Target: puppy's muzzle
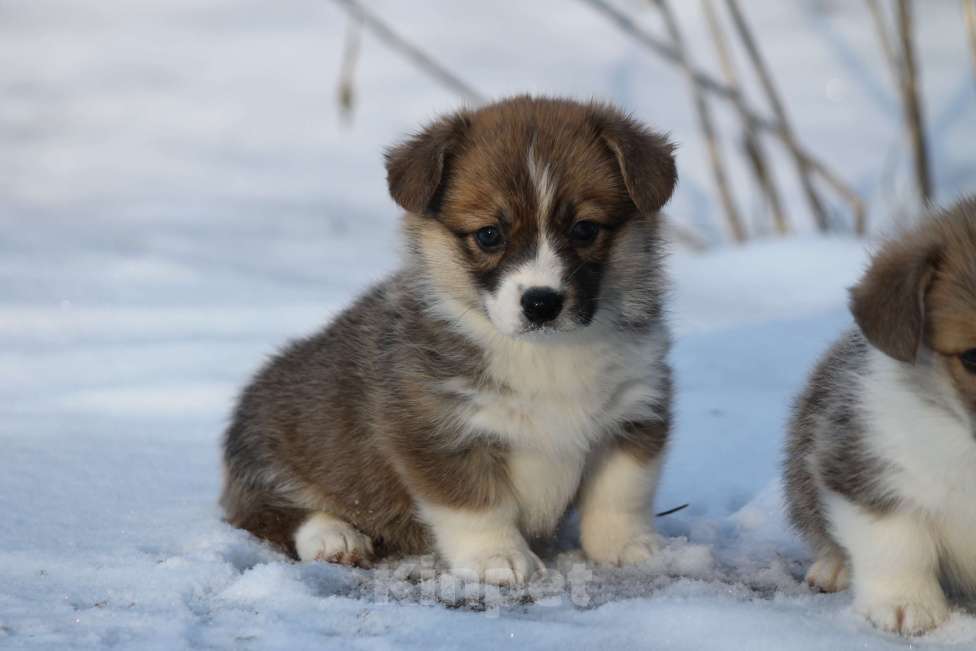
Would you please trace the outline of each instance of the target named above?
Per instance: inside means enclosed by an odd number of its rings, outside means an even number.
[[[563,295],[549,287],[532,287],[525,291],[521,299],[522,310],[527,320],[535,325],[541,325],[552,321],[558,317],[563,307]]]

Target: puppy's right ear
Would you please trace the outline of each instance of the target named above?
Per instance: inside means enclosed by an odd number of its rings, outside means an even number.
[[[652,215],[659,211],[670,198],[677,184],[677,171],[674,156],[675,146],[664,136],[645,127],[631,117],[608,105],[594,104],[590,118],[595,125],[604,142],[615,158],[628,193],[639,212],[645,215]]]
[[[405,141],[388,149],[385,155],[388,187],[392,198],[405,210],[417,214],[436,212],[445,180],[446,169],[451,156],[456,150],[469,126],[469,121],[466,113],[460,112],[438,120]]]
[[[926,313],[925,299],[937,265],[938,248],[935,242],[921,240],[919,235],[909,235],[905,240],[887,244],[873,259],[867,272],[860,282],[850,290],[850,309],[858,325],[869,342],[889,356],[900,361],[914,363],[925,333]]]

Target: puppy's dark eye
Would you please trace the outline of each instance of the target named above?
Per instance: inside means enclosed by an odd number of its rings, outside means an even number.
[[[570,231],[570,236],[573,241],[580,244],[592,242],[597,236],[600,230],[600,226],[593,221],[577,221],[572,227]]]
[[[488,226],[482,228],[475,232],[475,239],[480,247],[485,250],[492,250],[501,245],[503,239],[500,229],[496,226]]]
[[[971,349],[966,351],[965,351],[958,356],[963,366],[968,372],[976,374],[976,349]]]

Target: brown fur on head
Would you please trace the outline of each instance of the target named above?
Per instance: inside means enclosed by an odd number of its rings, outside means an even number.
[[[887,355],[904,362],[914,362],[921,347],[925,346],[941,358],[960,392],[971,406],[976,406],[976,200],[969,198],[928,218],[905,235],[886,244],[874,258],[866,275],[851,291],[851,309],[859,326],[869,341]]]
[[[671,196],[677,179],[672,144],[609,105],[522,96],[445,117],[386,153],[390,194],[407,212],[407,238],[435,289],[457,305],[456,311],[481,313],[502,333],[514,335],[536,329],[569,330],[589,325],[598,310],[614,299],[615,317],[633,310],[626,297],[611,298],[606,286],[610,267],[623,268],[612,261],[624,248],[656,265],[657,212]],[[523,310],[526,290],[544,289],[559,303],[552,318],[534,322]],[[632,285],[645,308],[655,300],[657,275],[651,266],[633,269],[633,277],[616,285]],[[479,237],[493,228],[499,243],[487,247]]]

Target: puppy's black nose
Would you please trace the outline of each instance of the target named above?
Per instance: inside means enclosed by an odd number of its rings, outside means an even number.
[[[551,321],[557,317],[562,309],[563,301],[562,295],[551,288],[543,287],[533,287],[525,291],[521,300],[522,309],[527,319],[534,324],[541,324]]]

